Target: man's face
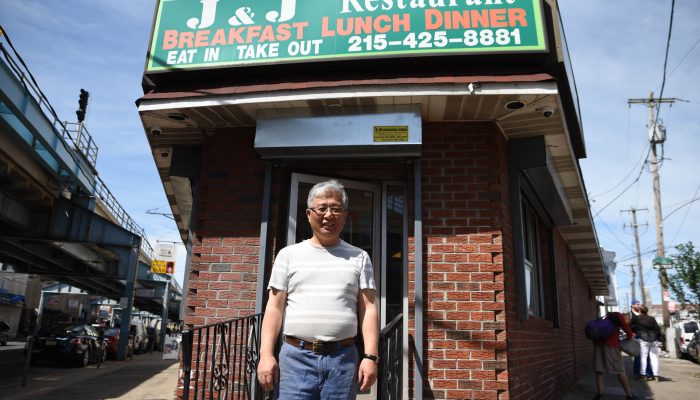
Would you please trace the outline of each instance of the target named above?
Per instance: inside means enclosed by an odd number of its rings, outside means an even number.
[[[306,214],[311,228],[315,237],[324,245],[331,245],[337,242],[342,231],[346,220],[347,211],[343,209],[342,201],[340,195],[334,191],[328,191],[313,199],[312,208],[306,210]]]

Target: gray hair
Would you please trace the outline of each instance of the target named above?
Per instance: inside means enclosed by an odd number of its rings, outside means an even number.
[[[314,199],[322,196],[325,192],[333,191],[339,194],[341,198],[343,208],[347,208],[349,203],[348,196],[342,184],[333,178],[332,180],[330,180],[318,183],[311,188],[308,195],[307,202],[307,207],[312,207]]]

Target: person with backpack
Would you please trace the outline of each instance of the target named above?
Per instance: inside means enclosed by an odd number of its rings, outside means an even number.
[[[641,312],[632,322],[631,328],[637,336],[641,339],[640,344],[640,371],[646,371],[647,367],[647,357],[650,364],[653,376],[646,379],[648,381],[659,381],[659,359],[658,355],[661,336],[661,330],[655,318],[648,315],[648,307],[641,305],[637,309]]]
[[[600,400],[604,399],[603,391],[604,383],[604,374],[609,373],[616,374],[620,383],[626,394],[626,399],[633,400],[638,398],[633,394],[629,383],[625,373],[625,368],[620,348],[619,331],[621,329],[631,338],[634,334],[630,327],[626,316],[617,312],[610,312],[604,317],[618,327],[609,336],[593,340],[594,348],[594,368],[596,375],[596,380],[597,394],[593,400]]]

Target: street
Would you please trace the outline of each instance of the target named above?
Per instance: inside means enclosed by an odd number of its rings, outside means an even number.
[[[163,360],[160,352],[150,353],[134,356],[133,360],[119,361],[109,360],[98,368],[96,364],[91,364],[84,368],[67,367],[56,363],[44,362],[31,366],[26,387],[21,386],[24,365],[23,342],[10,342],[8,346],[0,347],[0,400],[18,400],[41,399],[61,400],[88,399],[131,399],[170,400],[175,398],[178,367],[176,360]]]

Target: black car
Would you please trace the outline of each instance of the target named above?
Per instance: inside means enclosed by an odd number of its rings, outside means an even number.
[[[40,360],[48,359],[69,362],[76,366],[83,367],[92,362],[97,362],[101,356],[103,362],[106,358],[106,354],[104,342],[99,336],[97,330],[89,324],[84,324],[63,322],[54,324],[40,330],[34,337],[30,362],[35,363]]]
[[[1,320],[0,321],[0,346],[6,346],[9,340],[9,337],[10,327],[5,321]]]

